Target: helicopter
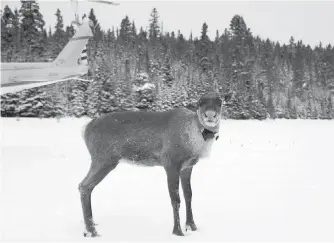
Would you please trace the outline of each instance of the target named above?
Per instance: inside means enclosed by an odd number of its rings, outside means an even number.
[[[76,25],[77,29],[74,35],[65,46],[53,62],[15,62],[1,63],[1,95],[8,93],[13,93],[28,89],[66,81],[71,80],[77,80],[89,82],[92,81],[80,78],[83,75],[87,74],[89,69],[87,57],[87,46],[89,39],[94,36],[92,30],[96,27],[88,18],[84,18],[80,21],[78,16],[78,4],[77,0],[70,0],[71,7],[74,12],[75,20],[71,22]],[[119,5],[117,3],[106,0],[87,0],[91,2],[113,5]]]

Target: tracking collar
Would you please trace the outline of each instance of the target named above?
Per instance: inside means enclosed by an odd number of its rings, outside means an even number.
[[[204,141],[208,141],[206,140],[215,138],[215,140],[218,140],[219,136],[218,134],[217,136],[217,132],[213,132],[205,128],[202,129],[202,134]]]

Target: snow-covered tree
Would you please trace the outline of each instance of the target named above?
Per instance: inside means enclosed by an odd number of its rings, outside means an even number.
[[[164,62],[161,72],[162,78],[163,83],[170,87],[172,86],[174,82],[174,78],[172,72],[172,67],[171,65],[169,56],[167,55]]]
[[[9,94],[3,94],[5,95],[1,96],[1,116],[4,117],[14,117],[18,115],[18,111],[17,109],[19,102],[19,98],[17,94],[7,93]]]
[[[79,81],[75,81],[75,82],[73,85],[72,93],[73,97],[72,104],[72,112],[76,117],[80,117],[84,115],[85,115],[86,111],[85,110],[85,103],[86,99],[85,94],[87,87],[86,83],[81,82]]]
[[[97,117],[100,115],[101,97],[101,93],[103,85],[102,75],[101,72],[100,67],[93,71],[95,72],[94,76],[94,80],[92,81],[88,87],[87,92],[87,115],[90,117]]]
[[[145,73],[138,73],[133,83],[133,88],[132,88],[134,95],[134,99],[136,103],[136,107],[139,109],[143,109],[147,110],[147,109],[151,108],[154,101],[154,96],[155,84],[154,84],[149,80],[149,76]]]

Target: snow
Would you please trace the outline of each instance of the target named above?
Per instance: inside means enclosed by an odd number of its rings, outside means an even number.
[[[92,207],[97,229],[101,236],[94,241],[206,241],[334,241],[334,175],[333,145],[334,121],[291,121],[285,120],[269,121],[229,121],[223,120],[219,139],[214,146],[210,158],[199,162],[195,167],[192,178],[194,219],[200,231],[188,232],[186,237],[180,238],[172,235],[173,219],[164,170],[160,167],[146,168],[121,164],[113,171],[96,187],[92,195]],[[2,209],[2,240],[7,241],[19,240],[24,241],[88,241],[82,236],[84,230],[78,185],[88,171],[90,161],[81,136],[81,129],[88,119],[22,119],[1,119],[1,163],[2,187],[1,197]],[[183,230],[185,221],[185,205],[181,191],[182,200],[180,214]]]
[[[151,89],[155,88],[155,85],[151,83],[145,83],[143,86],[139,87],[135,87],[134,90],[138,92],[139,91],[148,90],[146,89]]]

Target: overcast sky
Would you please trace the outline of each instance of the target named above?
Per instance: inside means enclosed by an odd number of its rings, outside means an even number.
[[[284,43],[288,42],[290,36],[294,36],[296,40],[302,39],[305,44],[310,44],[312,47],[321,41],[323,45],[334,44],[334,1],[297,1],[293,2],[287,1],[175,1],[117,1],[121,4],[117,6],[95,3],[79,0],[79,10],[80,16],[84,13],[88,13],[90,8],[94,8],[97,17],[103,29],[106,29],[119,26],[123,18],[128,15],[131,21],[134,20],[138,30],[140,26],[147,27],[148,25],[152,8],[156,7],[160,15],[160,22],[163,22],[163,27],[164,31],[180,30],[188,39],[191,30],[194,36],[199,36],[203,22],[207,23],[209,27],[209,37],[213,39],[217,29],[222,33],[224,29],[229,27],[230,21],[235,14],[242,15],[247,25],[255,35]],[[73,14],[70,7],[69,0],[54,1],[48,0],[39,0],[40,10],[44,17],[47,27],[55,25],[56,17],[53,15],[58,7],[61,11],[66,25],[72,20]],[[7,3],[12,9],[21,7],[19,1],[9,1],[1,0],[2,10]]]

